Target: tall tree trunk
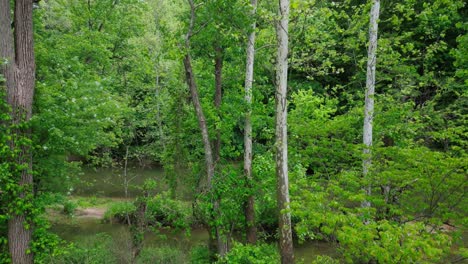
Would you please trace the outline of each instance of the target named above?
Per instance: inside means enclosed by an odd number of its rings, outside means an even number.
[[[35,64],[33,44],[33,22],[32,18],[33,6],[32,0],[17,0],[15,4],[14,21],[14,41],[11,27],[10,6],[10,0],[0,0],[0,56],[7,59],[8,63],[0,69],[6,78],[7,90],[7,102],[11,107],[12,123],[15,125],[29,121],[32,115],[32,106],[35,84]],[[12,214],[8,222],[8,241],[12,262],[20,264],[33,263],[33,255],[30,251],[30,246],[32,238],[32,227],[26,228],[28,212],[24,211],[17,214]],[[14,135],[13,139],[9,143],[11,148],[19,153],[14,162],[19,165],[26,167],[19,172],[18,179],[18,183],[23,189],[19,194],[19,199],[28,200],[33,193],[32,158],[30,147],[21,143],[22,138],[30,138],[30,129],[19,128],[15,127],[13,131]],[[26,204],[31,201],[25,201]]]
[[[365,146],[363,151],[364,155],[363,162],[363,176],[365,180],[368,178],[368,174],[372,161],[371,153],[373,133],[374,100],[375,82],[376,60],[378,23],[380,4],[380,0],[373,0],[370,16],[369,37],[368,57],[367,66],[366,84],[365,105],[364,117],[363,136],[363,142]],[[371,185],[370,182],[365,189],[367,196],[371,196]],[[370,207],[370,200],[365,200],[362,204],[363,207]]]
[[[254,203],[254,196],[252,192],[252,158],[253,154],[252,141],[252,125],[251,121],[252,105],[252,90],[254,71],[255,43],[255,36],[256,22],[254,21],[251,26],[251,33],[249,34],[247,46],[246,70],[245,85],[245,99],[247,107],[245,115],[244,138],[244,172],[246,179],[246,187],[249,193],[245,204],[246,232],[247,242],[251,244],[255,244],[257,239],[256,234]],[[257,0],[251,0],[252,10],[251,15],[255,17],[257,5]]]
[[[193,33],[193,28],[195,21],[195,6],[193,0],[188,0],[191,9],[191,14],[189,28],[185,40],[185,44],[186,54],[183,60],[185,71],[187,84],[190,90],[193,103],[199,125],[201,131],[205,154],[205,161],[207,173],[207,186],[208,192],[212,194],[212,181],[214,176],[215,164],[213,158],[213,154],[210,142],[206,120],[199,98],[198,89],[192,67],[190,53],[190,39]],[[215,225],[215,229],[218,251],[218,255],[224,256],[227,252],[227,247],[220,228],[219,225]],[[216,220],[219,209],[219,201],[212,196],[213,209],[212,214],[213,220]]]
[[[289,203],[290,203],[289,192],[288,173],[287,128],[287,100],[288,50],[288,30],[289,8],[289,0],[279,0],[279,13],[280,19],[277,23],[276,27],[278,46],[276,72],[276,141],[275,145],[276,149],[276,163],[277,185],[277,199],[279,219],[279,243],[281,258],[281,263],[285,263],[289,264],[294,263],[293,244],[291,226],[291,217]]]
[[[184,65],[186,76],[186,80],[191,93],[192,100],[201,132],[205,155],[205,161],[207,173],[207,188],[210,189],[212,188],[212,181],[214,174],[214,164],[211,146],[210,143],[208,129],[206,124],[206,120],[199,98],[197,85],[196,85],[192,67],[191,64],[191,59],[189,54],[184,55]]]
[[[224,58],[223,49],[219,44],[215,44],[215,66],[214,70],[215,80],[215,92],[214,103],[218,116],[221,120],[221,114],[220,109],[222,102],[223,91],[222,88],[222,80],[223,62]],[[227,253],[228,249],[228,238],[229,234],[223,234],[220,227],[216,227],[216,233],[218,253],[223,256]],[[216,129],[216,138],[213,145],[214,150],[213,157],[215,170],[220,159],[221,143],[221,132],[219,126]],[[221,198],[215,198],[214,205],[214,213],[218,218],[221,214],[220,206],[221,202]]]
[[[159,136],[162,143],[163,151],[167,150],[166,149],[166,146],[165,137],[162,125],[161,110],[161,93],[160,78],[160,74],[159,65],[156,69],[155,89],[156,109],[156,119],[158,127],[159,132]]]
[[[222,97],[223,93],[222,88],[222,81],[223,59],[223,50],[220,45],[216,44],[215,47],[215,66],[214,70],[215,82],[215,92],[214,103],[217,113],[217,114],[220,119],[220,109],[222,101]],[[221,132],[218,126],[216,129],[216,138],[213,145],[214,151],[214,162],[217,164],[220,158],[221,142]]]

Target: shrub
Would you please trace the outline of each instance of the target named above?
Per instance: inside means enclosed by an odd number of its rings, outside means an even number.
[[[70,263],[81,264],[112,264],[118,262],[111,250],[113,246],[112,239],[109,235],[105,234],[99,234],[88,240],[83,242],[78,245],[71,244],[67,248],[63,248],[66,253],[58,257],[52,257],[51,255],[49,262],[43,262],[48,263],[66,264]]]
[[[77,204],[74,202],[70,200],[68,200],[64,202],[63,207],[63,213],[70,216],[73,216],[77,207]]]
[[[166,192],[161,193],[163,194],[159,194],[149,200],[147,204],[147,218],[149,223],[153,225],[157,223],[163,226],[169,226],[178,229],[189,229],[193,221],[192,216],[192,209],[189,204],[185,203],[182,201],[174,200],[169,198],[169,194]]]
[[[280,262],[279,255],[275,245],[269,244],[245,245],[239,243],[235,243],[231,251],[223,258],[218,261],[218,263],[222,263],[251,264],[271,264]]]
[[[104,215],[104,220],[109,221],[115,220],[119,222],[124,222],[126,219],[127,215],[128,215],[133,218],[136,208],[134,204],[130,202],[118,202],[111,204],[107,210]]]
[[[339,261],[328,256],[322,255],[318,255],[312,262],[312,264],[340,264],[340,262]]]
[[[338,232],[338,238],[342,252],[347,263],[367,263],[371,262],[384,263],[434,263],[439,261],[445,255],[449,252],[450,246],[450,241],[447,235],[428,232],[427,227],[422,223],[407,223],[403,225],[386,221],[372,222],[366,225],[360,221],[356,221],[345,226]]]
[[[186,256],[179,250],[175,248],[167,247],[161,247],[157,248],[144,248],[141,252],[136,263],[141,264],[172,264],[187,263]]]
[[[190,255],[191,263],[194,264],[209,264],[210,262],[210,252],[207,246],[200,246],[202,245],[194,247],[191,251],[191,257]]]

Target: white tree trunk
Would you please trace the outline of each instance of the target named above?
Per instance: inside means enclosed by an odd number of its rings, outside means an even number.
[[[254,71],[255,41],[255,36],[256,22],[254,21],[251,26],[252,32],[249,34],[247,46],[246,71],[245,86],[245,99],[247,107],[247,110],[245,114],[244,141],[244,173],[246,178],[247,188],[252,188],[252,157],[253,153],[252,148],[252,126],[251,122],[252,104],[252,90]],[[247,225],[246,229],[247,243],[256,244],[256,228],[255,223],[254,200],[254,196],[251,193],[247,198],[245,209],[246,225]],[[251,0],[252,10],[251,15],[255,17],[257,5],[257,0]]]
[[[373,133],[374,100],[375,82],[376,60],[377,40],[380,0],[373,0],[370,16],[369,37],[368,57],[367,66],[366,84],[365,107],[364,117],[363,136],[363,142],[365,146],[363,152],[364,152],[363,167],[363,175],[364,179],[367,179],[368,173],[372,162],[371,153]],[[369,197],[371,194],[371,183],[366,188],[366,193]],[[362,205],[364,207],[370,207],[370,201],[366,200]]]
[[[280,20],[277,22],[276,27],[278,46],[276,72],[276,163],[277,185],[277,199],[279,214],[279,242],[281,258],[281,263],[285,263],[289,264],[294,263],[291,224],[291,217],[289,204],[290,202],[289,196],[288,169],[287,134],[287,97],[288,41],[289,0],[279,0],[279,12]]]

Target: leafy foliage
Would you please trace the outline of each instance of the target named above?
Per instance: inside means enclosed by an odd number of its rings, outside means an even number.
[[[251,264],[256,264],[279,263],[279,255],[274,245],[265,244],[253,245],[244,245],[240,243],[236,243],[231,250],[226,256],[226,257],[217,262],[222,263],[228,263]]]

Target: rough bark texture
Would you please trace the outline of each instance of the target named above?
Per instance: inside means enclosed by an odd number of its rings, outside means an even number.
[[[10,0],[0,0],[0,56],[2,60],[6,60],[7,64],[3,66],[0,65],[1,73],[5,76],[7,88],[15,86],[14,78],[14,74],[16,67],[15,63],[15,59],[14,42],[11,28],[10,5]]]
[[[12,119],[13,125],[29,121],[32,115],[32,106],[35,84],[35,64],[33,42],[33,22],[32,18],[33,4],[32,0],[17,0],[15,5],[14,20],[15,27],[13,36],[11,27],[10,6],[10,0],[0,0],[0,57],[7,59],[7,64],[1,68],[1,73],[6,77],[7,93],[7,101],[12,110]],[[28,253],[32,237],[32,228],[26,228],[27,212],[23,212],[17,215],[12,215],[8,222],[8,242],[12,263],[17,264],[22,264],[33,263],[33,253]],[[21,140],[21,138],[30,138],[30,129],[16,128],[13,130],[14,138],[8,143],[12,149],[20,149],[19,153],[14,162],[18,164],[25,164],[27,169],[23,169],[18,176],[18,184],[24,187],[24,191],[18,194],[20,199],[28,199],[28,194],[32,193],[33,188],[32,163],[32,157],[29,146],[18,144],[17,140]]]
[[[290,202],[289,196],[288,169],[287,134],[287,77],[288,63],[287,59],[288,55],[288,30],[289,8],[289,0],[279,0],[279,13],[280,19],[277,23],[276,28],[278,43],[278,47],[276,71],[276,162],[277,186],[277,201],[279,213],[279,243],[281,258],[281,263],[285,263],[289,264],[294,263],[293,244],[291,226],[291,217],[289,204]]]
[[[204,145],[205,157],[205,161],[207,173],[207,188],[211,189],[212,185],[212,181],[214,174],[214,165],[212,151],[210,143],[209,135],[205,116],[203,112],[201,104],[199,99],[198,90],[192,68],[190,55],[186,54],[184,58],[184,65],[186,76],[186,80],[191,93],[192,103],[193,103],[199,125],[201,131],[202,139]]]
[[[189,27],[186,37],[185,42],[186,54],[183,60],[186,76],[186,80],[191,93],[192,100],[194,107],[201,132],[204,146],[207,175],[207,191],[212,192],[212,182],[214,175],[215,165],[213,157],[213,154],[210,142],[208,129],[206,123],[206,119],[199,99],[198,90],[195,79],[191,62],[191,58],[189,53],[190,49],[190,39],[193,33],[193,28],[195,21],[195,6],[193,0],[188,0],[190,5],[191,15]],[[216,238],[218,253],[220,256],[224,256],[227,252],[227,242],[223,235],[219,226],[214,226]],[[216,215],[220,213],[219,200],[212,198],[213,208],[212,216],[214,221],[218,216]]]
[[[371,153],[373,133],[374,100],[375,82],[376,60],[378,23],[380,4],[380,0],[374,0],[373,3],[370,15],[369,38],[368,56],[367,67],[366,83],[365,106],[364,118],[363,135],[363,142],[365,146],[363,151],[364,155],[363,164],[363,176],[366,180],[372,162]],[[369,184],[365,190],[367,195],[371,196],[371,187]],[[370,207],[370,202],[367,200],[362,203],[362,207]]]
[[[251,244],[255,244],[257,239],[256,234],[254,203],[255,203],[251,188],[252,188],[252,158],[253,154],[252,141],[252,125],[251,121],[252,105],[252,90],[254,71],[255,41],[255,36],[256,22],[253,22],[251,26],[252,32],[249,34],[247,48],[246,68],[245,89],[245,99],[247,107],[247,110],[245,114],[244,139],[244,172],[246,179],[247,188],[250,193],[247,198],[245,206],[246,232],[247,242]],[[257,0],[251,0],[252,10],[251,16],[256,16]]]

